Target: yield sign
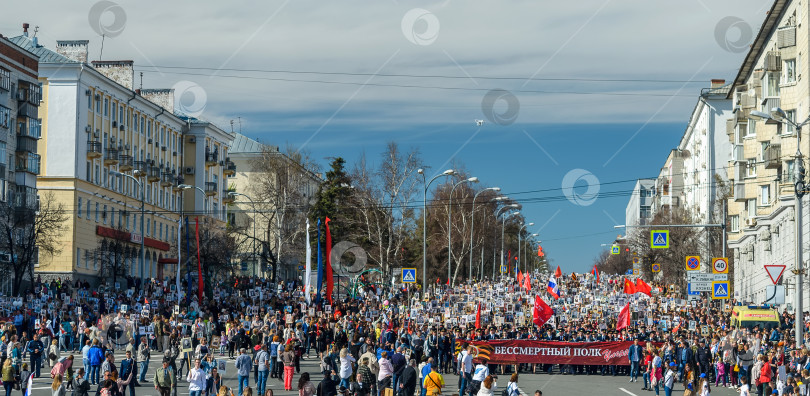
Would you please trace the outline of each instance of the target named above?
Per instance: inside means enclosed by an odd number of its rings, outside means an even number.
[[[764,267],[767,273],[771,279],[774,285],[776,285],[781,277],[787,265],[765,265]]]

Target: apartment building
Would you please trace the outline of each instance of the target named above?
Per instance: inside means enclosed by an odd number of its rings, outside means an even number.
[[[795,301],[795,277],[790,270],[796,267],[795,256],[796,237],[808,239],[806,202],[804,206],[804,233],[800,236],[795,235],[794,190],[794,175],[796,144],[796,129],[785,124],[751,118],[751,111],[755,110],[769,113],[772,108],[781,107],[790,119],[800,122],[808,117],[807,106],[810,100],[807,83],[801,83],[801,76],[810,76],[806,59],[802,59],[808,48],[808,31],[806,21],[808,17],[808,5],[796,1],[775,0],[755,40],[745,58],[727,96],[732,101],[733,115],[727,120],[727,133],[732,146],[732,157],[728,164],[729,176],[733,181],[733,191],[728,203],[730,227],[728,234],[729,244],[734,256],[734,280],[735,296],[743,301],[761,304],[765,298],[765,286],[772,284],[763,267],[770,264],[788,266],[781,283],[794,286],[786,288],[786,302]],[[801,151],[808,154],[808,139],[803,139]],[[804,305],[809,302],[804,295]]]
[[[0,37],[0,208],[2,212],[0,229],[5,236],[9,232],[22,232],[33,224],[34,214],[38,204],[37,177],[40,171],[40,155],[38,151],[38,142],[40,138],[40,129],[39,107],[42,96],[38,76],[38,56],[16,45],[6,38]],[[32,248],[25,243],[13,243],[4,237],[0,240],[0,292],[9,293],[14,274],[9,271],[12,260],[17,261],[25,254],[21,249]],[[37,252],[33,251],[29,263],[34,264],[37,260]]]
[[[37,181],[43,191],[51,191],[70,213],[61,253],[40,262],[36,272],[44,278],[85,279],[98,284],[106,254],[119,254],[126,265],[120,276],[131,276],[136,279],[172,277],[176,270],[176,244],[181,212],[207,214],[205,203],[212,195],[205,183],[222,177],[221,165],[209,165],[205,156],[187,154],[189,150],[204,153],[205,148],[189,142],[191,135],[206,143],[213,139],[212,147],[226,153],[228,139],[207,123],[174,113],[174,93],[171,89],[135,90],[133,61],[89,61],[88,56],[89,42],[85,40],[57,41],[55,50],[48,49],[26,34],[9,40],[41,58],[39,80],[43,90],[42,119],[41,170]],[[106,252],[100,247],[105,239],[124,241],[124,252]],[[183,201],[183,183],[203,189],[205,198],[186,193]],[[221,202],[215,198],[210,203],[213,216],[221,212]],[[196,175],[195,169],[205,170]],[[213,132],[213,138],[205,134]]]
[[[276,274],[278,279],[296,279],[304,274],[299,269],[303,264],[305,242],[303,236],[306,216],[310,206],[314,204],[314,198],[322,181],[322,176],[305,169],[275,146],[268,146],[241,134],[236,133],[232,142],[229,161],[236,169],[230,187],[245,194],[241,196],[235,196],[230,223],[250,238],[255,235],[258,242],[255,246],[251,243],[244,244],[238,255],[243,273],[247,275],[271,275],[263,258],[272,253],[279,263]],[[269,157],[277,161],[269,173],[259,174],[268,169],[257,166],[261,161],[268,161]]]
[[[638,179],[635,185],[626,209],[626,217],[625,224],[629,226],[639,226],[648,225],[652,219],[652,205],[655,188],[655,179]],[[633,232],[632,228],[628,228],[628,234]]]

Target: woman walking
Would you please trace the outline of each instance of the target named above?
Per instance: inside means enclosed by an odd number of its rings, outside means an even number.
[[[282,363],[284,364],[284,382],[285,390],[292,391],[292,385],[294,370],[295,357],[290,344],[287,344],[285,349],[281,356]]]

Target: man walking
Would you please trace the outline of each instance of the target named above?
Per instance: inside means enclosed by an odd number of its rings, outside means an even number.
[[[267,344],[262,344],[260,349],[257,353],[254,362],[257,366],[258,374],[257,383],[256,387],[259,395],[264,395],[264,393],[269,372],[269,355],[267,351]]]
[[[145,377],[151,355],[151,350],[146,339],[146,337],[142,337],[141,342],[138,347],[137,355],[137,359],[140,365],[139,372],[139,377],[138,382],[145,382]]]
[[[31,369],[34,374],[34,378],[40,378],[42,359],[42,355],[44,348],[43,343],[39,339],[39,337],[36,333],[33,337],[33,340],[28,343],[26,350],[29,354],[30,358]]]
[[[630,363],[630,378],[629,382],[636,382],[637,380],[642,352],[642,348],[638,343],[638,339],[634,337],[633,344],[629,347],[628,356]]]
[[[159,391],[160,396],[170,396],[172,391],[176,386],[176,380],[173,374],[174,374],[169,367],[170,360],[167,358],[163,358],[162,367],[157,369],[154,379],[154,383],[155,389]]]
[[[235,366],[237,369],[239,387],[238,390],[238,396],[243,396],[243,389],[249,387],[249,376],[252,369],[252,359],[247,353],[246,348],[240,348],[240,355],[236,358]]]

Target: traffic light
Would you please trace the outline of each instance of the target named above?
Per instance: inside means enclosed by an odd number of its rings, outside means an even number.
[[[805,182],[806,170],[803,164],[803,161],[799,160],[798,166],[797,170],[798,170],[797,180],[795,183],[795,193],[798,198],[802,198],[806,194],[807,190]]]

